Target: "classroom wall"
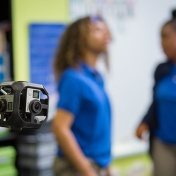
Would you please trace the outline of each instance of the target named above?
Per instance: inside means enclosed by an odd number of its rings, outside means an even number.
[[[12,17],[13,27],[12,32],[13,30],[13,40],[14,62],[14,77],[16,81],[29,81],[29,46],[28,27],[30,23],[39,22],[49,23],[64,22],[68,21],[68,0],[35,0],[12,0]]]
[[[73,20],[86,14],[101,12],[101,9],[109,24],[112,32],[113,40],[112,45],[110,48],[110,64],[111,68],[109,73],[105,74],[107,86],[112,104],[113,116],[112,132],[113,134],[112,139],[114,148],[113,152],[114,156],[122,156],[134,154],[146,151],[148,146],[145,142],[140,142],[134,137],[135,129],[150,103],[152,97],[153,73],[155,68],[158,63],[164,61],[165,57],[160,46],[160,28],[163,23],[170,18],[170,11],[176,7],[176,2],[172,0],[162,0],[162,4],[159,0],[145,0],[141,1],[131,0],[134,4],[129,5],[125,0],[110,1],[102,0],[100,5],[99,1],[91,0],[88,1],[84,0],[14,0],[12,2],[13,32],[14,62],[15,80],[29,80],[29,49],[28,24],[36,22],[65,22],[71,19]],[[116,3],[111,5],[107,5],[111,3]]]

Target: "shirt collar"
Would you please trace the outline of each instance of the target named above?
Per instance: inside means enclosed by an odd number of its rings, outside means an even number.
[[[97,82],[101,83],[103,86],[104,83],[102,82],[104,82],[102,77],[98,71],[94,68],[90,66],[84,62],[80,63],[80,65],[81,71],[90,77],[91,77]]]
[[[86,73],[88,74],[95,75],[97,72],[94,68],[83,62],[80,64],[80,66],[81,70]]]

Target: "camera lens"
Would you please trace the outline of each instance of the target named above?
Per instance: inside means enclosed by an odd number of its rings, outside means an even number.
[[[38,110],[41,108],[40,104],[35,104],[35,109]]]
[[[6,109],[6,100],[2,100],[4,99],[0,100],[0,112],[4,112]]]
[[[30,111],[32,111],[34,113],[40,113],[42,109],[42,107],[40,101],[36,100],[32,100],[34,101],[31,101],[30,106]]]

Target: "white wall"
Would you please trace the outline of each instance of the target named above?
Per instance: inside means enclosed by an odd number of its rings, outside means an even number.
[[[161,1],[144,0],[142,1],[136,1],[135,13],[134,17],[128,20],[124,24],[125,31],[115,31],[112,23],[112,27],[115,40],[112,44],[110,52],[111,70],[108,81],[108,88],[112,102],[114,115],[113,118],[113,143],[115,146],[114,153],[118,155],[146,150],[146,144],[140,143],[134,138],[135,128],[145,113],[151,101],[152,96],[153,76],[154,69],[159,62],[164,61],[165,57],[163,54],[160,43],[160,29],[163,23],[170,18],[170,11],[176,4],[173,0]]]
[[[110,47],[110,73],[106,73],[105,76],[108,90],[112,104],[113,116],[112,131],[113,151],[115,156],[119,156],[139,152],[144,152],[147,148],[146,143],[141,143],[134,137],[135,129],[137,125],[146,111],[151,101],[153,80],[153,73],[156,66],[159,62],[164,61],[165,58],[160,46],[160,28],[164,22],[170,18],[170,13],[171,9],[176,8],[176,1],[172,0],[127,0],[129,1],[124,0],[108,1],[104,0],[98,1],[93,0],[91,1],[87,1],[71,0],[70,13],[71,17],[75,19],[85,14],[100,13],[104,15],[112,31],[113,41]],[[78,7],[82,9],[81,11],[76,10]]]

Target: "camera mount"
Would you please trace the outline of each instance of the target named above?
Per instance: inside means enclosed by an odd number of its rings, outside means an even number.
[[[3,127],[7,127],[12,129],[13,130],[20,130],[23,128],[40,128],[43,123],[47,120],[48,116],[49,101],[49,97],[48,93],[44,87],[44,86],[37,84],[27,82],[23,81],[18,81],[14,82],[6,82],[0,83],[0,126]]]

